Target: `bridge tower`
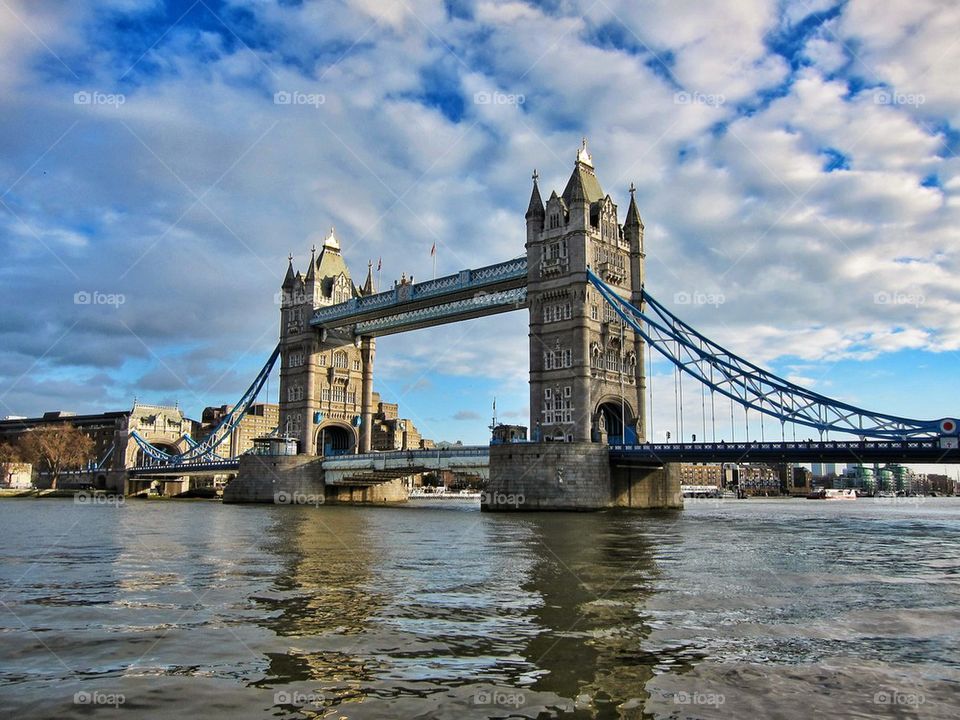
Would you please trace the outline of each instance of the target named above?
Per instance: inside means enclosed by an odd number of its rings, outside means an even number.
[[[372,293],[372,275],[369,267],[365,286],[361,288],[353,284],[338,240],[332,228],[317,255],[316,248],[311,249],[310,263],[305,275],[294,271],[292,255],[281,289],[280,430],[298,441],[300,454],[335,454],[369,450],[373,415],[373,373],[374,339],[361,337],[354,343],[325,344],[309,323],[314,309],[322,306],[342,303],[364,294]]]
[[[624,223],[620,225],[616,204],[602,189],[585,141],[577,154],[574,169],[561,196],[552,191],[545,205],[541,199],[536,172],[526,217],[528,272],[531,440],[542,442],[606,443],[624,436],[627,442],[643,441],[646,436],[644,346],[642,338],[623,323],[587,280],[586,270],[588,266],[627,300],[639,307],[644,279],[643,227],[631,184],[630,202]]]

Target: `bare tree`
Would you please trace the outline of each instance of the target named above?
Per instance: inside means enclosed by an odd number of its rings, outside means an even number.
[[[16,463],[21,461],[19,449],[16,445],[6,442],[0,444],[0,464]]]
[[[48,471],[51,478],[51,488],[56,489],[63,471],[70,468],[78,468],[91,459],[94,443],[92,439],[72,425],[65,423],[37,427],[25,432],[20,438],[19,449],[23,460]]]

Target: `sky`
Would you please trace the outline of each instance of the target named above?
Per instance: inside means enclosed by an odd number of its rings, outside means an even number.
[[[728,2],[607,0],[520,2],[404,0],[296,1],[0,0],[0,417],[59,409],[89,412],[130,408],[134,401],[179,404],[191,415],[239,398],[275,345],[279,328],[277,294],[290,254],[303,271],[311,249],[334,225],[356,282],[381,258],[384,287],[402,274],[429,279],[435,243],[438,275],[521,256],[532,171],[538,169],[543,193],[562,190],[582,137],[587,138],[601,184],[625,213],[632,181],[646,228],[647,289],[696,329],[738,353],[816,391],[872,410],[923,419],[960,415],[960,255],[960,84],[960,5],[929,0],[896,3],[740,0]],[[376,388],[432,439],[485,442],[494,396],[501,420],[528,424],[527,331],[523,312],[378,339]],[[676,427],[673,393],[672,369],[662,359],[653,364],[655,440]],[[702,422],[700,392],[686,393],[686,431]]]

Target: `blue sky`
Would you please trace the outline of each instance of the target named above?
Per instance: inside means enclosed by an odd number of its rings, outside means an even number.
[[[587,136],[602,185],[625,210],[631,181],[646,225],[649,290],[697,328],[741,354],[817,390],[876,410],[922,418],[960,414],[958,246],[960,93],[952,72],[960,60],[960,8],[931,0],[880,8],[869,2],[516,2],[429,1],[271,2],[248,0],[58,2],[0,2],[0,335],[0,415],[28,415],[59,407],[83,412],[127,408],[134,398],[182,404],[191,414],[238,398],[274,345],[279,323],[274,299],[291,251],[302,269],[312,245],[334,224],[356,279],[362,280],[368,260],[382,258],[384,285],[405,273],[424,279],[431,274],[430,246],[437,243],[439,274],[522,255],[531,171],[539,168],[543,190],[562,190],[581,137]],[[483,442],[494,395],[502,419],[527,422],[526,325],[517,313],[378,341],[377,387],[431,438]],[[672,405],[655,407],[655,426],[661,434],[674,423]],[[670,370],[656,363],[653,392],[671,390]],[[722,301],[676,306],[675,299],[700,294]],[[699,417],[698,395],[688,398],[687,417]],[[276,93],[290,93],[298,101],[278,105]]]

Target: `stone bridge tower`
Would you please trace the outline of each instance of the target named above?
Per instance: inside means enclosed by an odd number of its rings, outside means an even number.
[[[639,307],[644,278],[643,226],[631,186],[631,199],[623,225],[619,223],[616,203],[602,191],[585,139],[562,195],[552,192],[544,206],[539,190],[536,173],[526,217],[528,272],[531,440],[542,442],[574,442],[643,441],[646,437],[644,343],[641,337],[624,324],[589,282],[585,273],[588,266],[622,297]]]

